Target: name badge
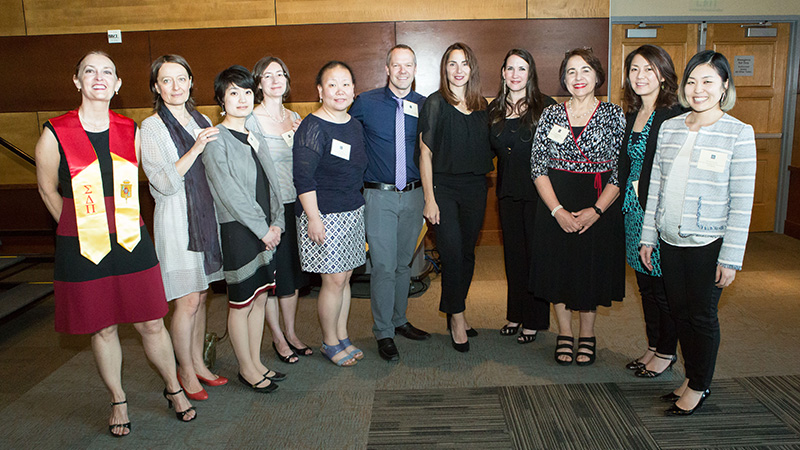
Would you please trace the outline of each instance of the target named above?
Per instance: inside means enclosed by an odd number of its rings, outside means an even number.
[[[407,100],[403,100],[403,110],[406,115],[409,115],[413,117],[418,118],[418,105],[415,103]]]
[[[727,159],[727,154],[722,152],[717,152],[709,150],[702,150],[700,153],[697,165],[698,169],[711,171],[721,173],[725,170]]]
[[[554,125],[549,132],[547,137],[552,140],[560,144],[564,142],[569,133],[568,129],[559,125]]]
[[[331,146],[331,153],[332,155],[349,161],[351,145],[340,141],[333,138]]]
[[[248,142],[252,147],[257,154],[259,150],[259,142],[257,138],[251,133],[248,133],[247,140]]]
[[[639,184],[639,180],[637,180],[632,182],[632,186],[635,194],[637,198],[639,198],[639,194],[638,190]]]
[[[281,136],[289,148],[293,148],[294,130],[290,130],[280,135]]]

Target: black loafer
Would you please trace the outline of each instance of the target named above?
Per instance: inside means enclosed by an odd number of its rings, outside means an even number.
[[[395,328],[395,332],[400,335],[412,340],[425,340],[430,338],[430,334],[426,332],[415,327],[408,322],[403,325]]]
[[[389,361],[395,361],[399,360],[399,352],[392,338],[385,338],[377,340],[379,354],[384,360]]]

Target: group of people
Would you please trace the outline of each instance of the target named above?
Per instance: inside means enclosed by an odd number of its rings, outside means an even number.
[[[499,93],[490,104],[482,95],[477,57],[468,45],[455,42],[441,56],[439,89],[427,98],[412,90],[418,64],[413,49],[400,43],[386,54],[387,86],[355,95],[355,75],[345,61],[329,61],[317,73],[320,108],[304,118],[282,105],[290,93],[289,68],[272,55],[259,60],[252,71],[236,64],[218,73],[213,85],[223,119],[216,126],[193,106],[193,72],[184,57],[166,54],[152,62],[150,80],[155,113],[140,125],[108,109],[122,84],[113,61],[103,52],[90,52],[78,62],[72,79],[82,98],[80,108],[48,121],[35,150],[41,198],[58,223],[55,277],[56,331],[90,335],[99,372],[111,395],[110,434],[121,438],[132,431],[121,376],[122,354],[116,326],[132,322],[141,335],[147,356],[165,380],[164,396],[181,421],[192,421],[198,414],[190,402],[209,398],[205,386],[221,386],[229,380],[210,371],[203,361],[208,284],[224,278],[228,289],[228,329],[241,383],[258,392],[273,392],[287,375],[267,368],[260,357],[265,317],[277,358],[290,365],[314,353],[294,332],[299,289],[308,283],[308,272],[322,275],[317,307],[322,334],[321,354],[337,366],[354,366],[365,354],[348,339],[351,271],[364,264],[369,243],[371,303],[378,354],[387,361],[400,359],[394,336],[424,341],[430,334],[413,326],[406,317],[412,260],[425,219],[432,225],[443,270],[439,310],[446,315],[453,348],[466,353],[476,332],[464,315],[487,198],[486,176],[497,162],[497,190],[508,286],[507,324],[499,331],[525,345],[549,328],[552,302],[559,328],[554,357],[558,364],[590,365],[596,360],[595,310],[624,298],[625,258],[636,273],[645,315],[648,349],[626,366],[639,377],[656,377],[675,364],[680,341],[686,368],[685,383],[662,398],[673,403],[667,414],[690,415],[708,396],[720,339],[716,308],[722,290],[741,268],[753,198],[755,149],[753,128],[724,113],[736,103],[731,71],[725,56],[709,50],[690,60],[679,85],[671,57],[659,47],[644,44],[625,60],[625,114],[620,106],[597,100],[596,91],[606,78],[601,63],[589,48],[567,51],[559,69],[561,85],[571,98],[560,105],[540,91],[534,57],[524,49],[511,49],[502,61]],[[138,165],[141,161],[156,203],[153,246],[139,213]],[[163,323],[168,299],[174,305],[169,333]],[[571,324],[574,311],[579,315],[578,350]]]

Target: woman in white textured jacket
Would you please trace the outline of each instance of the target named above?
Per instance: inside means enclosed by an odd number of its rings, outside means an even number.
[[[678,336],[684,358],[686,378],[680,387],[660,398],[675,402],[665,413],[676,416],[689,415],[699,408],[709,395],[720,339],[717,305],[723,288],[730,285],[742,264],[752,208],[756,167],[756,152],[753,128],[726,114],[735,105],[735,90],[729,63],[722,54],[707,49],[695,55],[687,65],[679,91],[680,103],[693,110],[664,122],[659,133],[658,146],[654,161],[642,233],[640,255],[645,266],[651,269],[651,254],[654,245],[660,240],[663,276],[669,305],[678,327]]]

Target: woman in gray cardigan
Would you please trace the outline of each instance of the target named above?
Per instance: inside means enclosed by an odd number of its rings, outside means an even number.
[[[687,64],[679,91],[680,103],[693,110],[664,122],[659,133],[658,147],[654,160],[642,233],[640,255],[645,266],[652,271],[652,251],[657,242],[661,245],[661,264],[669,307],[676,320],[679,340],[684,358],[686,378],[680,387],[660,398],[675,402],[665,413],[674,416],[691,415],[708,398],[720,340],[717,306],[722,290],[733,282],[737,270],[741,269],[752,209],[756,166],[756,152],[753,128],[726,114],[735,105],[735,90],[729,63],[722,54],[707,49],[695,55]]]
[[[275,169],[265,141],[246,129],[245,120],[252,111],[254,104],[255,81],[249,71],[241,66],[233,66],[218,74],[215,80],[215,99],[223,108],[224,119],[219,126],[218,140],[207,143],[204,158],[206,173],[214,200],[220,229],[224,274],[228,287],[229,305],[228,328],[235,354],[239,363],[239,381],[259,392],[272,392],[278,387],[273,381],[283,380],[286,375],[267,369],[260,360],[260,350],[264,327],[264,318],[268,292],[275,288],[275,267],[273,255],[285,227],[283,207]]]

